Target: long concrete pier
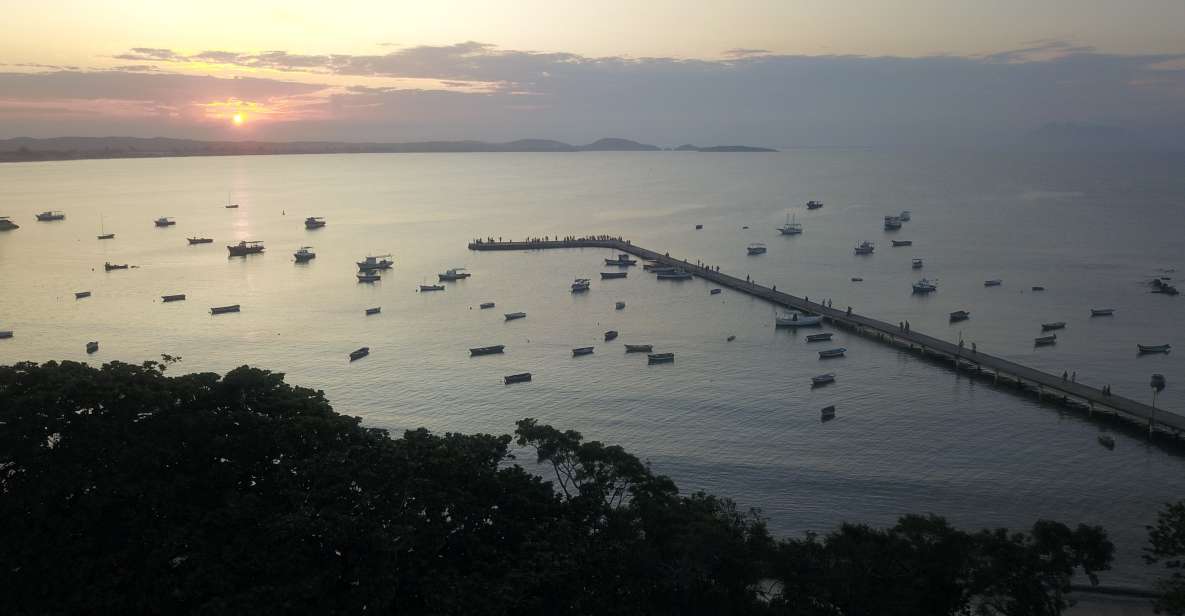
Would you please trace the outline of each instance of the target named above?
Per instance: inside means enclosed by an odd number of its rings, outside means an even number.
[[[1110,412],[1125,416],[1150,429],[1164,429],[1180,434],[1185,428],[1185,416],[1150,406],[1122,396],[1104,394],[1100,388],[1069,381],[1059,376],[1042,371],[981,351],[974,351],[914,330],[902,330],[898,324],[890,323],[841,308],[836,309],[680,259],[637,246],[626,240],[614,238],[579,238],[548,241],[495,241],[477,240],[469,244],[470,250],[487,251],[506,251],[587,248],[604,248],[626,253],[667,266],[679,267],[696,276],[733,290],[793,309],[823,316],[824,320],[834,325],[895,346],[905,347],[924,355],[950,362],[954,369],[987,376],[998,382],[1010,382],[1022,389],[1034,389],[1040,398],[1079,402],[1090,412]]]

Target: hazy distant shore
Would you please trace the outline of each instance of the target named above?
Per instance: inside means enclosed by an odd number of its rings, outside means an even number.
[[[722,145],[703,147],[687,144],[670,149],[620,138],[605,138],[586,145],[574,145],[554,140],[526,139],[500,143],[476,141],[437,141],[394,143],[217,141],[206,141],[164,138],[100,137],[61,137],[44,139],[18,138],[0,140],[0,162],[24,162],[91,159],[263,155],[362,153],[452,153],[632,151],[757,152],[776,152],[776,149],[739,145]]]

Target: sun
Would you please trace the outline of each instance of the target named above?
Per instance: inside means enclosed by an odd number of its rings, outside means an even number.
[[[235,113],[232,118],[233,125],[240,126],[244,123],[244,117],[242,113]]]

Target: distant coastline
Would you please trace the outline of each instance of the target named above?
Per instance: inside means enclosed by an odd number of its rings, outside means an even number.
[[[0,140],[0,162],[25,162],[94,159],[211,156],[274,155],[344,153],[440,153],[519,152],[657,151],[734,152],[776,152],[776,149],[739,145],[724,145],[701,147],[687,144],[674,148],[665,148],[621,138],[604,138],[585,145],[574,145],[554,140],[528,139],[497,143],[465,140],[459,141],[432,141],[399,143],[308,141],[285,142],[241,141],[210,141],[164,138],[104,137],[65,137],[41,139],[21,137]]]

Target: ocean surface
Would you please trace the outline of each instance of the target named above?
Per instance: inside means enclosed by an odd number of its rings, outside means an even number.
[[[1153,276],[1185,277],[1185,156],[806,150],[767,154],[638,153],[326,155],[78,161],[0,165],[0,211],[22,226],[0,234],[0,329],[16,333],[0,343],[0,364],[25,360],[144,361],[166,353],[183,358],[176,370],[221,372],[247,363],[285,373],[289,382],[324,390],[337,410],[394,431],[423,426],[436,431],[509,433],[518,418],[530,417],[628,448],[688,491],[703,489],[760,509],[778,534],[826,531],[844,520],[887,525],[906,512],[933,512],[963,527],[1026,527],[1040,517],[1105,525],[1117,545],[1116,569],[1102,577],[1107,585],[1146,586],[1158,572],[1139,561],[1148,525],[1163,502],[1185,497],[1185,458],[1139,434],[1048,406],[869,340],[836,332],[835,345],[850,349],[844,359],[821,361],[803,333],[775,329],[772,306],[727,290],[713,297],[705,281],[659,282],[636,266],[624,280],[599,280],[607,250],[476,253],[465,248],[470,238],[608,234],[802,295],[957,341],[960,335],[978,348],[1150,403],[1152,372],[1169,379],[1157,406],[1185,413],[1185,355],[1136,355],[1136,344],[1171,344],[1185,352],[1185,299],[1148,293]],[[356,283],[354,261],[389,252],[397,265],[376,285]],[[623,353],[623,343],[648,343],[677,355],[673,364],[647,366],[645,355]],[[473,276],[441,292],[416,292],[447,268],[464,266]],[[1049,320],[1067,322],[1054,347],[1033,348],[1032,340]],[[242,240],[264,240],[265,254],[230,259],[224,246]],[[908,208],[913,216],[901,231],[884,232],[882,218]],[[939,281],[936,294],[913,296],[910,285],[922,275]],[[506,344],[505,355],[470,358],[468,347]],[[798,238],[777,235],[789,212],[805,229]],[[309,264],[293,264],[292,252],[310,244],[319,256]],[[568,286],[577,276],[594,279],[589,293],[571,294]],[[810,376],[836,372],[838,383],[812,390]],[[875,255],[858,258],[851,249],[862,239],[877,243]],[[502,376],[527,370],[534,382],[504,386]],[[62,222],[34,222],[36,211],[64,210]],[[242,313],[210,316],[209,307],[238,303]],[[325,229],[305,231],[305,216],[325,216]],[[821,424],[818,409],[834,404],[839,417]],[[350,364],[348,352],[369,345],[371,356]],[[1097,444],[1099,432],[1115,434],[1114,451]],[[947,314],[962,308],[972,319],[950,325]],[[746,256],[751,242],[767,243],[767,255]],[[1114,317],[1090,318],[1091,308],[1115,308]],[[192,234],[215,238],[214,244],[188,246]],[[186,293],[188,301],[163,304],[160,295]],[[103,262],[132,264],[134,269],[104,272]],[[574,358],[570,349],[589,344],[594,355]],[[153,227],[159,216],[176,217],[175,227]],[[528,318],[506,323],[502,314],[524,310]],[[824,200],[825,208],[807,212],[808,199]],[[616,342],[601,341],[609,328],[622,332]],[[914,246],[893,248],[890,239],[910,239]],[[101,343],[94,356],[83,349],[90,339]]]

